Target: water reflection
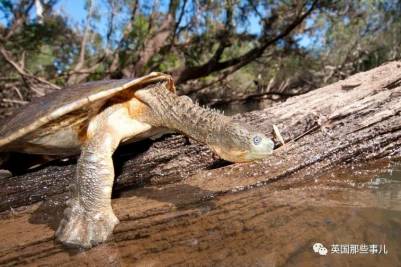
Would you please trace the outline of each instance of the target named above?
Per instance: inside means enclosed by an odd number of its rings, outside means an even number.
[[[372,178],[367,184],[369,188],[375,189],[376,194],[379,202],[382,207],[389,209],[396,209],[401,210],[401,163],[392,163],[390,168],[385,172]],[[401,241],[401,235],[400,237],[400,243]]]
[[[17,265],[116,266],[388,266],[401,266],[401,162],[378,161],[369,164],[340,167],[313,178],[294,183],[282,179],[260,187],[236,193],[229,193],[210,198],[213,193],[182,185],[139,189],[124,193],[114,201],[114,208],[121,221],[114,233],[112,241],[88,251],[71,251],[53,241],[51,225],[56,221],[57,212],[43,205],[32,213],[28,212],[0,220],[0,234],[3,238],[0,244],[0,265]],[[385,244],[388,254],[332,253],[335,244],[340,245]],[[327,248],[327,254],[322,256],[312,250],[315,243],[320,243]]]

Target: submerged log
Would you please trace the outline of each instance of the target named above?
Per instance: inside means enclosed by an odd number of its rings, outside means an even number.
[[[236,191],[265,184],[280,179],[295,179],[299,180],[342,163],[361,161],[386,157],[401,157],[401,62],[392,62],[375,69],[354,75],[346,79],[300,96],[293,97],[284,102],[263,110],[239,115],[236,118],[257,126],[270,135],[272,123],[277,125],[287,144],[275,150],[272,156],[262,161],[242,164],[229,164],[217,159],[207,147],[179,135],[168,136],[154,142],[148,141],[122,148],[115,155],[116,172],[115,195],[130,187],[142,185],[157,185],[170,183],[201,188],[206,195],[202,194],[201,198],[208,197],[230,191]],[[74,176],[75,161],[50,163],[38,169],[16,176],[0,180],[0,211],[34,203],[52,196],[65,193]]]

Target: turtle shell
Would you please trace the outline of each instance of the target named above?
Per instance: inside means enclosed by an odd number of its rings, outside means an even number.
[[[135,90],[143,88],[151,83],[162,82],[168,82],[168,86],[171,91],[175,91],[171,76],[161,73],[154,72],[140,78],[132,79],[108,80],[85,83],[65,88],[36,99],[23,108],[20,112],[4,123],[0,130],[0,148],[9,144],[49,123],[58,119],[63,116],[91,105],[95,105],[104,103],[109,99],[129,90]]]

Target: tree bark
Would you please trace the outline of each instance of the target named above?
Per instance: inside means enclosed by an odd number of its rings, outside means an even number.
[[[397,61],[382,66],[299,96],[293,97],[284,102],[261,111],[252,112],[236,116],[236,119],[244,121],[256,126],[270,135],[272,123],[277,125],[287,143],[274,151],[273,155],[263,161],[239,164],[229,164],[220,160],[205,146],[192,141],[180,135],[169,136],[154,142],[146,141],[121,148],[115,155],[116,175],[115,196],[130,187],[144,185],[157,185],[171,183],[194,187],[199,187],[208,192],[207,197],[231,191],[236,191],[270,183],[275,180],[293,177],[295,173],[298,180],[343,163],[363,161],[380,158],[401,156],[401,62]],[[56,164],[52,163],[25,174],[0,180],[0,211],[34,203],[52,196],[65,193],[73,178],[75,164],[72,162]]]

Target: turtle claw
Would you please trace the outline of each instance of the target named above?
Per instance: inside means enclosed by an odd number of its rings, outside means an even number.
[[[55,234],[57,240],[68,246],[73,247],[90,248],[107,240],[107,239],[111,234],[115,226],[119,222],[117,218],[110,207],[109,209],[97,212],[87,212],[78,202],[73,200],[65,210],[64,212],[64,216]]]

